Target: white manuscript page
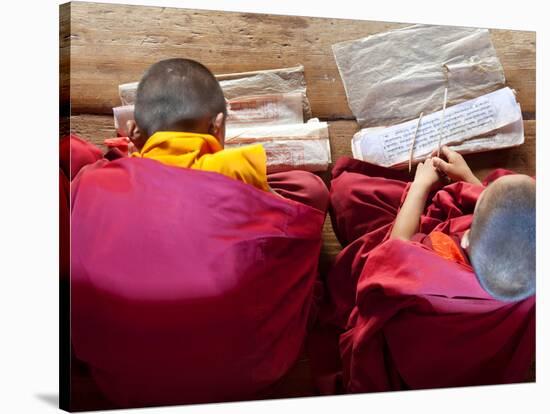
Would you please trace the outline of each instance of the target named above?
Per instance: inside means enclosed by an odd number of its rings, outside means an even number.
[[[513,91],[507,87],[448,108],[446,110],[443,131],[442,144],[451,145],[464,144],[461,149],[467,152],[467,141],[478,136],[488,134],[521,120],[521,110]],[[417,122],[416,119],[385,128],[367,128],[360,131],[355,135],[352,144],[355,154],[359,153],[361,159],[383,166],[393,166],[401,164],[407,161]],[[413,155],[415,159],[423,158],[432,152],[438,146],[441,111],[437,111],[423,117],[418,130]],[[509,140],[504,140],[498,148],[511,146]],[[520,138],[523,143],[523,129],[519,138],[513,140],[513,145]],[[479,141],[475,146],[479,150]],[[496,147],[492,144],[491,149]]]

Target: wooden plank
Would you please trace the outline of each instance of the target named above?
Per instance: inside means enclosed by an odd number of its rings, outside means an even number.
[[[336,257],[340,252],[342,248],[333,230],[330,215],[327,214],[322,232],[322,238],[323,242],[319,259],[319,271],[322,277],[325,278],[332,266]]]
[[[340,41],[349,40],[410,25],[399,23],[224,12],[169,8],[87,3],[72,3],[71,36],[71,85],[73,113],[110,113],[112,107],[120,104],[117,88],[119,84],[139,80],[144,70],[152,63],[170,57],[187,57],[201,61],[215,73],[228,73],[304,65],[309,97],[314,115],[325,119],[352,119],[330,45]],[[492,30],[492,39],[504,67],[509,86],[518,91],[518,99],[528,119],[535,119],[535,32]]]
[[[69,132],[70,100],[70,62],[71,12],[71,3],[67,3],[59,6],[59,95],[59,138],[63,137]]]
[[[84,139],[98,146],[103,150],[108,149],[103,143],[104,139],[116,137],[116,129],[115,131],[113,116],[103,115],[77,115],[79,116],[72,115],[70,119],[70,129],[71,133],[75,134]]]
[[[534,176],[536,172],[536,120],[525,120],[524,124],[525,134],[525,143],[518,147],[468,155],[464,156],[478,177],[483,178],[495,168],[505,168]],[[106,138],[116,137],[112,116],[102,115],[72,115],[71,120],[71,132],[76,134],[105,149],[102,141]],[[356,121],[328,121],[332,158],[333,162],[343,156],[352,156],[350,142],[353,135],[359,129]],[[330,174],[324,174],[327,178]]]

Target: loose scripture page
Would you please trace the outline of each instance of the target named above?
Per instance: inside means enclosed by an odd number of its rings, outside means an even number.
[[[312,116],[309,102],[306,93],[306,84],[304,74],[304,67],[300,65],[296,67],[238,73],[216,75],[222,89],[225,97],[230,101],[248,96],[267,95],[292,94],[298,93],[301,97],[301,104],[304,121]],[[122,105],[134,105],[138,84],[138,82],[131,82],[119,85],[119,94]]]
[[[266,126],[259,125],[254,127],[227,127],[226,132],[225,144],[238,144],[262,142],[272,140],[300,140],[323,139],[328,139],[328,124],[325,122],[320,122],[315,118],[306,123],[288,124],[284,125]]]
[[[239,73],[221,74],[216,76],[227,100],[231,100],[247,96],[299,93],[301,94],[303,115],[304,120],[310,119],[312,115],[309,101],[306,94],[306,83],[304,73],[304,67],[302,65],[295,67]]]
[[[496,91],[462,103],[446,109],[442,130],[440,130],[441,110],[423,117],[418,128],[413,153],[415,159],[423,158],[429,154],[438,147],[441,132],[441,144],[456,145],[463,144],[461,149],[468,153],[469,139],[489,134],[521,121],[521,110],[513,92],[510,88],[503,88]],[[352,144],[354,154],[363,160],[388,167],[402,164],[408,161],[418,119],[385,128],[367,128],[360,131],[355,135]],[[488,146],[482,141],[472,141],[470,146],[475,146],[476,151],[518,145],[523,142],[523,128],[519,134],[517,127],[512,130],[512,135],[508,134],[502,135],[504,139],[500,142],[494,139],[496,144]]]
[[[315,118],[306,123],[269,126],[262,126],[242,128],[230,128],[226,130],[225,148],[230,148],[257,143],[261,143],[265,148],[267,156],[267,169],[269,173],[294,169],[301,169],[311,171],[326,171],[331,161],[330,143],[328,137],[328,123],[319,121]]]
[[[266,151],[267,161],[267,172],[270,173],[298,169],[314,172],[326,171],[331,161],[330,144],[328,139],[313,139],[309,140],[291,139],[283,139],[279,140],[262,141],[261,143]],[[228,144],[227,148],[237,147],[242,145]]]
[[[249,127],[300,123],[304,122],[303,114],[302,97],[301,93],[287,93],[283,94],[270,94],[254,96],[238,97],[229,101],[227,106],[228,114],[226,127]],[[116,130],[119,135],[127,135],[126,122],[134,118],[134,104],[122,106],[113,108],[114,121]]]
[[[361,128],[392,125],[415,118],[421,112],[428,113],[439,109],[444,89],[448,87],[448,105],[454,105],[504,87],[505,82],[504,71],[492,44],[489,31],[485,29],[443,26],[415,25],[333,45],[334,56],[343,81],[350,108]]]
[[[228,103],[228,110],[227,127],[242,126],[276,125],[298,123],[303,123],[302,97],[301,93],[288,93],[284,94],[268,94],[264,95],[240,97],[232,99]]]
[[[267,172],[270,173],[290,170],[293,169],[300,169],[313,172],[326,171],[331,161],[330,144],[328,139],[320,139],[316,140],[284,140],[267,142],[263,144],[266,151],[267,159]]]

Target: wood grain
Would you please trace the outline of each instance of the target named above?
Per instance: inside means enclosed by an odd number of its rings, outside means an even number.
[[[527,119],[524,123],[525,135],[525,143],[518,147],[468,155],[464,156],[478,177],[483,178],[491,171],[496,168],[505,168],[534,176],[536,172],[535,156],[536,144],[536,121]],[[109,115],[86,115],[71,115],[71,132],[80,136],[99,146],[105,150],[106,148],[103,144],[103,139],[115,137],[116,133],[113,123],[113,117]],[[333,162],[343,156],[352,156],[350,142],[353,134],[359,130],[357,122],[346,120],[328,121],[331,150]],[[330,174],[320,174],[324,177]]]
[[[152,63],[170,57],[187,57],[201,61],[215,73],[228,73],[304,65],[309,97],[314,116],[326,119],[352,119],[330,45],[337,42],[354,39],[405,26],[410,24],[367,21],[195,10],[170,8],[86,3],[72,3],[71,30],[71,101],[73,113],[111,114],[111,108],[120,104],[117,88],[118,84],[139,80],[144,70]],[[508,84],[518,92],[518,98],[527,119],[534,119],[535,109],[535,32],[491,30],[493,43],[504,68]]]
[[[71,18],[71,4],[67,3],[59,6],[59,93],[59,138],[63,137],[69,132],[70,100],[70,56]]]
[[[119,105],[118,84],[139,80],[145,69],[158,60],[173,57],[186,57],[200,61],[217,74],[261,70],[304,65],[308,96],[314,116],[328,121],[333,162],[343,156],[351,156],[350,140],[358,128],[349,109],[341,80],[332,53],[332,44],[410,25],[410,23],[397,23],[226,12],[77,2],[70,5],[70,20],[67,13],[60,14],[60,115],[60,134],[68,133],[70,112],[70,131],[105,149],[102,140],[116,136],[111,109]],[[520,147],[465,156],[478,178],[483,178],[494,168],[500,167],[531,175],[536,173],[536,102],[535,85],[536,79],[535,32],[491,30],[492,41],[503,66],[508,86],[515,89],[523,111],[526,142]],[[272,397],[306,396],[315,394],[311,381],[308,356],[303,354],[285,378],[273,388]],[[321,277],[325,276],[341,248],[328,215],[323,228],[323,245],[319,261]],[[330,185],[330,171],[319,175]],[[534,367],[528,379],[534,379]]]

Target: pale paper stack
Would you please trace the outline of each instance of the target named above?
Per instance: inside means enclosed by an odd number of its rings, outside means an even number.
[[[328,126],[326,122],[320,122],[315,117],[306,123],[297,123],[274,125],[264,125],[258,124],[254,126],[250,125],[241,128],[237,127],[231,127],[226,132],[225,148],[228,148],[255,143],[260,143],[264,146],[267,156],[268,172],[276,172],[294,169],[301,169],[314,172],[327,170],[331,160]]]
[[[520,106],[517,102],[513,90],[507,87],[474,99],[446,108],[443,126],[444,133],[440,143],[462,153],[471,153],[521,145],[524,141],[523,120]],[[405,167],[408,163],[411,146],[418,121],[417,119],[385,128],[381,127],[365,128],[356,133],[352,140],[352,150],[355,158],[388,167]],[[434,150],[438,148],[440,134],[441,110],[422,117],[416,136],[413,152],[414,159],[418,161],[425,159]]]
[[[354,157],[384,166],[406,167],[419,115],[423,113],[413,152],[415,163],[422,160],[438,147],[440,132],[442,141],[462,153],[479,152],[519,145],[525,142],[521,112],[512,90],[505,88],[504,72],[492,44],[488,29],[417,25],[333,45],[333,51],[344,85],[350,108],[362,129],[351,139]],[[439,130],[441,111],[445,88],[449,92],[443,130]],[[475,105],[481,105],[487,112],[474,111]]]
[[[258,143],[263,145],[267,154],[267,171],[272,172],[294,169],[302,169],[310,171],[325,171],[331,161],[328,127],[327,123],[312,119],[310,107],[307,97],[303,66],[298,67],[252,72],[216,75],[228,102],[228,116],[226,126],[225,148],[229,148]],[[119,93],[123,106],[113,108],[116,129],[119,135],[127,135],[126,122],[133,117],[135,96],[138,82],[119,85]]]

